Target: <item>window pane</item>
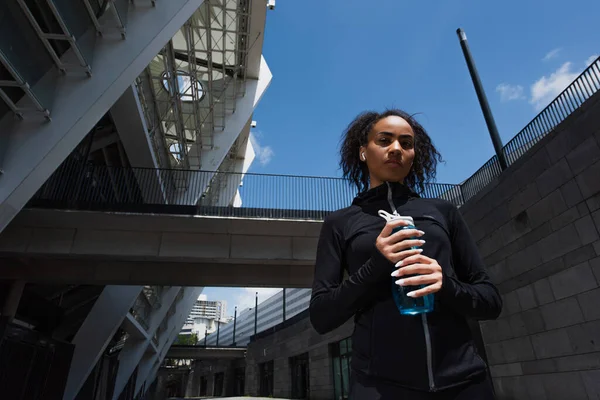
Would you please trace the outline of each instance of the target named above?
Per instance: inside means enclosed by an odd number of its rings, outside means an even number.
[[[349,359],[345,357],[341,359],[341,366],[342,370],[341,373],[342,377],[343,397],[345,399],[347,399],[349,394],[349,375],[350,377]]]
[[[332,362],[333,360],[333,367],[334,389],[334,397],[336,400],[340,400],[342,398],[341,395],[342,394],[341,389],[341,379],[340,362],[340,358],[338,357],[333,357]]]

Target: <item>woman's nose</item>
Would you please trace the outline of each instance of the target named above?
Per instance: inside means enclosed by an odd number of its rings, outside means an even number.
[[[398,141],[393,141],[389,148],[390,153],[400,153],[402,149],[402,147]]]

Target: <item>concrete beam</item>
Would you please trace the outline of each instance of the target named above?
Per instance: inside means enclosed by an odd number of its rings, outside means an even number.
[[[266,17],[267,9],[265,0],[251,1],[250,18],[250,27],[248,39],[249,47],[247,58],[247,69],[246,76],[250,79],[258,79],[260,72],[263,44],[265,35]]]
[[[131,84],[111,108],[110,112],[128,159],[132,167],[153,168],[158,168],[157,162],[148,133],[148,130],[136,88]]]
[[[197,144],[193,144],[188,154],[191,169],[198,169],[206,171],[216,171],[222,163],[229,150],[242,131],[249,128],[250,120],[255,108],[265,92],[272,79],[272,74],[264,58],[261,56],[260,70],[258,79],[249,79],[244,83],[246,87],[246,95],[236,101],[236,111],[225,118],[225,130],[214,134],[214,148],[203,150],[197,148]],[[198,194],[199,196],[204,188],[200,188],[202,189]],[[194,155],[199,154],[199,157]]]
[[[186,262],[191,263],[250,263],[313,264],[322,221],[261,220],[251,219],[162,215],[36,210],[25,210],[0,236],[0,256],[39,257],[92,258],[96,260],[106,259]]]
[[[140,261],[97,260],[89,258],[74,259],[56,258],[7,258],[0,258],[0,279],[22,279],[32,282],[62,284],[147,285],[175,285],[237,287],[272,287],[305,288],[312,286],[314,264],[249,264],[215,263],[156,262]]]
[[[172,346],[166,354],[166,358],[187,359],[201,360],[228,359],[240,359],[245,357],[246,349],[244,348],[221,348],[209,347],[205,348],[201,346]]]
[[[0,122],[0,131],[6,140],[2,143],[4,155],[2,168],[4,173],[0,177],[0,231],[2,231],[33,195],[92,128],[101,116],[105,114],[164,45],[202,4],[203,0],[171,0],[156,2],[156,7],[130,6],[132,11],[128,15],[127,40],[106,37],[97,41],[93,56],[93,76],[89,79],[69,76],[63,77],[57,82],[51,123],[33,118],[17,122],[9,112]],[[55,79],[52,71],[37,84],[44,85],[44,79]]]

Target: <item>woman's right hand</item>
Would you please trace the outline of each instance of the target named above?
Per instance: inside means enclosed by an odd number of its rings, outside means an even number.
[[[388,221],[377,238],[376,241],[376,247],[384,256],[396,266],[403,260],[408,257],[422,252],[422,249],[410,249],[413,247],[421,247],[426,241],[412,238],[418,238],[424,235],[424,232],[416,229],[403,229],[391,234],[394,229],[410,225],[407,221],[400,219]]]

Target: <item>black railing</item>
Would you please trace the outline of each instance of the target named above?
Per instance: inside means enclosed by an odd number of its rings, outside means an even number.
[[[562,92],[510,141],[502,149],[509,166],[514,163],[538,142],[555,128],[588,99],[600,90],[600,57],[598,57]],[[469,200],[502,172],[495,155],[461,185],[465,203]]]
[[[86,165],[82,166],[80,162],[67,162],[58,169],[31,200],[29,206],[33,207],[106,211],[165,213],[236,217],[282,219],[322,219],[330,212],[349,206],[357,192],[346,179],[337,178],[241,173],[210,172],[206,171],[128,168]],[[432,198],[443,198],[460,206],[463,201],[460,189],[457,185],[431,184],[427,185],[421,196]]]
[[[346,179],[336,178],[178,170],[130,168],[84,165],[75,157],[69,157],[57,170],[30,201],[30,206],[37,207],[107,211],[171,213],[235,217],[283,219],[321,219],[330,212],[350,205],[356,192]],[[600,56],[509,142],[503,148],[508,164],[512,164],[584,103],[588,99],[600,90]],[[476,172],[460,185],[434,183],[427,185],[421,196],[428,198],[441,198],[460,206],[473,197],[502,173],[497,157],[493,156]]]

